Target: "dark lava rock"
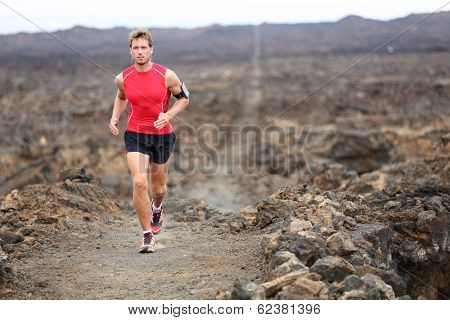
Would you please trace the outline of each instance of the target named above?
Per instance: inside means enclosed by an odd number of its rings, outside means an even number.
[[[293,234],[282,235],[280,239],[280,244],[275,249],[275,251],[288,251],[294,253],[297,257],[303,264],[307,266],[311,266],[316,260],[326,256],[326,246],[325,242],[318,233],[310,231],[306,231]]]
[[[346,292],[360,289],[363,285],[364,287],[364,281],[359,278],[358,276],[354,275],[348,275],[339,285],[339,287],[341,291]]]
[[[320,274],[322,277],[330,282],[335,282],[335,281],[339,282],[343,280],[347,276],[351,274],[355,271],[354,267],[348,262],[341,258],[333,256],[327,256],[323,258],[318,260],[314,264],[310,269],[310,271]]]
[[[377,289],[380,295],[381,300],[382,299],[387,299],[391,300],[395,298],[395,295],[393,290],[391,286],[387,285],[381,278],[375,275],[371,274],[367,274],[360,278],[369,286]]]
[[[92,174],[87,173],[85,168],[69,168],[71,169],[62,170],[60,173],[59,177],[59,181],[63,182],[67,180],[73,181],[74,180],[81,182],[90,182],[93,178]]]
[[[235,300],[258,300],[265,299],[265,292],[264,288],[252,282],[247,283],[243,283],[239,281],[234,285],[234,287],[231,294],[231,298]]]
[[[0,248],[0,283],[4,282],[3,281],[3,278],[6,272],[5,270],[6,268],[6,255],[3,251],[1,245]]]
[[[12,232],[6,231],[0,231],[0,239],[2,239],[5,244],[16,244],[21,242],[24,241],[24,237],[20,235],[16,234]]]

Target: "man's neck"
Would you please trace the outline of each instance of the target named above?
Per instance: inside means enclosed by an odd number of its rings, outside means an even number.
[[[137,71],[140,72],[145,72],[149,71],[152,67],[153,66],[153,62],[150,61],[148,62],[147,63],[143,65],[136,64],[136,63],[134,64]]]

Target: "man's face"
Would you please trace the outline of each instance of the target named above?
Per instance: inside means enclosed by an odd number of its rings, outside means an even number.
[[[151,54],[152,52],[152,48],[150,48],[147,40],[140,38],[132,40],[132,45],[130,49],[130,50],[132,57],[136,64],[141,65],[145,65],[150,59]]]

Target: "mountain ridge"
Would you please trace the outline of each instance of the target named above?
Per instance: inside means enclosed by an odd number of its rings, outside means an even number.
[[[440,12],[426,18],[428,14],[412,14],[405,17],[382,21],[351,15],[334,22],[283,24],[264,23],[257,26],[248,25],[226,26],[215,24],[210,26],[190,29],[176,28],[151,28],[156,50],[156,54],[168,61],[189,60],[251,58],[255,29],[258,28],[261,39],[261,57],[307,54],[316,53],[369,52],[396,36],[414,24],[418,24],[391,44],[390,52],[425,51],[446,51],[450,49],[450,35],[447,31],[450,27],[450,12]],[[121,56],[128,58],[128,48],[127,39],[130,29],[123,27],[116,27],[109,29],[99,29],[77,25],[70,29],[57,31],[52,34],[68,45],[75,48],[92,57],[113,56]],[[75,56],[74,52],[45,33],[18,33],[11,35],[0,35],[0,57],[7,58],[12,56],[33,57]],[[30,51],[30,40],[33,44]]]

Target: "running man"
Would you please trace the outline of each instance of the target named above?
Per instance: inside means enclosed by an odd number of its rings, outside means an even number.
[[[124,135],[126,154],[129,169],[133,179],[133,202],[143,233],[140,249],[140,253],[154,252],[156,241],[154,235],[160,231],[163,223],[163,212],[162,203],[167,191],[166,184],[170,158],[176,137],[169,121],[189,105],[189,93],[185,85],[181,83],[176,74],[171,70],[152,62],[153,44],[150,32],[143,27],[132,31],[129,36],[129,43],[130,51],[134,64],[116,76],[115,82],[117,93],[109,126],[112,135],[118,135],[119,131],[117,127],[121,115],[129,102],[130,110],[127,126]],[[150,167],[152,202],[148,195],[148,171]],[[169,110],[168,106],[171,94],[175,96],[177,100]]]

